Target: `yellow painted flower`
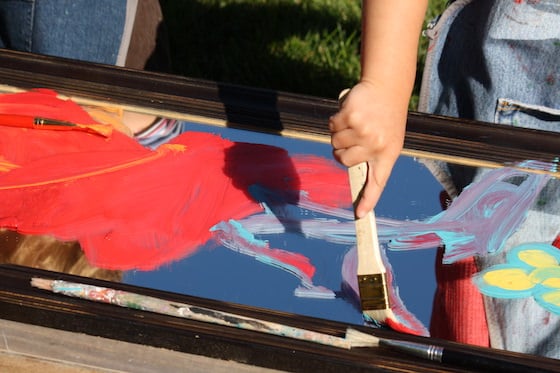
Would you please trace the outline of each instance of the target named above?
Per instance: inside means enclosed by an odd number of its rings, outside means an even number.
[[[560,314],[560,249],[548,244],[538,243],[531,243],[518,246],[511,250],[507,256],[507,263],[493,266],[475,276],[473,280],[483,294],[498,298],[521,298],[533,296],[538,303],[549,311]]]
[[[530,249],[522,250],[517,252],[517,256],[519,260],[531,266],[536,267],[545,267],[558,266],[558,260],[552,255],[545,251],[541,249],[536,248],[534,249]]]
[[[488,285],[502,288],[511,291],[522,291],[531,289],[535,286],[530,277],[523,269],[506,267],[504,268],[496,268],[491,271],[486,272],[484,275],[484,280]]]

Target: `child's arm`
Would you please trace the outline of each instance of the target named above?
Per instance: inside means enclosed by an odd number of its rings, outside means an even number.
[[[368,160],[370,170],[366,187],[356,213],[361,217],[375,206],[390,175],[392,168],[402,149],[409,101],[415,80],[418,41],[427,5],[428,0],[363,0],[361,65],[362,69],[360,82],[349,92],[339,112],[331,118],[329,124],[332,134],[333,155],[338,161],[347,166],[355,165]]]

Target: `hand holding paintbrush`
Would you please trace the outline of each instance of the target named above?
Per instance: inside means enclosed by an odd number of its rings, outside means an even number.
[[[391,309],[388,296],[386,269],[384,265],[380,250],[374,212],[372,210],[359,218],[356,213],[355,219],[358,265],[357,274],[362,310],[365,316],[384,325],[388,320],[397,320]],[[364,188],[367,182],[369,167],[368,162],[363,162],[348,168],[348,172],[353,205],[355,212],[361,199]],[[350,90],[346,89],[339,94],[339,103],[342,104]]]

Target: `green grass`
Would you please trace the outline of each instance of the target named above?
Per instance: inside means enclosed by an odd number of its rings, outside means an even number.
[[[169,32],[174,73],[191,77],[325,97],[336,97],[339,91],[354,84],[359,76],[360,0],[160,0]],[[432,1],[427,20],[442,9],[445,0]],[[424,41],[419,52],[419,71],[421,71],[425,46]],[[411,102],[411,108],[415,107],[417,100],[417,87]]]

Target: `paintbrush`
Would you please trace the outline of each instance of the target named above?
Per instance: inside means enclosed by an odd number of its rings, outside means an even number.
[[[79,124],[66,121],[24,115],[12,114],[0,114],[0,125],[4,126],[35,129],[40,129],[62,131],[82,131],[100,135],[104,137],[109,137],[112,132],[112,128],[110,125],[102,124]]]
[[[478,354],[465,349],[450,347],[444,347],[440,345],[429,343],[423,343],[381,338],[352,329],[348,329],[346,338],[356,340],[362,340],[364,345],[377,346],[386,347],[405,354],[434,362],[451,366],[460,367],[475,371],[493,372],[522,373],[528,372],[537,373],[553,372],[554,370],[543,368],[539,368],[525,364],[510,357],[506,357],[500,358],[487,355]]]
[[[364,315],[381,324],[386,324],[388,320],[397,320],[391,308],[388,296],[387,277],[387,272],[382,259],[378,238],[374,211],[372,210],[361,218],[355,218],[356,240],[356,246],[358,263],[357,268],[357,278],[362,311]],[[360,200],[362,191],[367,179],[368,169],[368,164],[364,162],[349,168],[348,172],[353,204],[355,209]]]
[[[317,343],[347,349],[358,347],[370,347],[378,345],[378,339],[374,336],[352,329],[347,330],[345,337],[341,337],[244,316],[203,307],[170,301],[158,298],[125,291],[60,280],[55,280],[40,278],[31,278],[31,286],[72,297],[98,302],[111,304],[127,308],[146,311],[203,322],[269,334]]]
[[[397,320],[390,306],[387,284],[387,272],[382,259],[378,238],[374,211],[372,210],[361,218],[355,217],[356,241],[358,265],[357,270],[357,278],[362,312],[368,318],[385,325],[388,320]],[[367,181],[368,167],[367,161],[348,168],[349,180],[354,211],[359,203],[365,185]],[[351,89],[345,89],[339,95],[338,101],[341,106]]]

